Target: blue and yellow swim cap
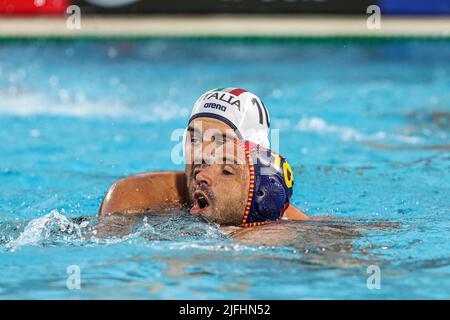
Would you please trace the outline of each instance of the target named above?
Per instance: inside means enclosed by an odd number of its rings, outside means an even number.
[[[249,167],[250,175],[249,192],[243,219],[241,226],[246,227],[257,226],[272,221],[280,220],[288,206],[293,193],[294,174],[291,168],[285,158],[274,152],[250,141],[240,141],[236,140],[235,143],[243,147]]]

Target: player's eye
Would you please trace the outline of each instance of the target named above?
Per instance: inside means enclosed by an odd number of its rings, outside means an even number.
[[[225,175],[233,175],[234,173],[232,169],[227,167],[225,167],[224,169],[223,167],[222,173]]]
[[[198,144],[202,142],[200,137],[196,136],[197,135],[192,135],[191,138],[191,143],[196,144]]]

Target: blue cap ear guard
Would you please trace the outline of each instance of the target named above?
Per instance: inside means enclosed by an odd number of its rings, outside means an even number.
[[[294,175],[292,170],[285,158],[261,146],[248,141],[236,142],[245,148],[245,153],[249,166],[250,175],[249,192],[243,220],[241,225],[247,227],[260,225],[270,221],[276,221],[280,219],[289,205],[289,202],[293,192]]]

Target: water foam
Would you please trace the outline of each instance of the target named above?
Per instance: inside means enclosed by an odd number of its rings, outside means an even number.
[[[61,213],[54,210],[43,216],[29,221],[20,234],[6,242],[5,247],[8,251],[15,251],[25,246],[77,245],[90,246],[109,245],[132,241],[137,244],[147,245],[156,242],[165,241],[223,239],[225,236],[217,224],[206,221],[201,217],[185,214],[169,217],[165,217],[163,221],[146,217],[137,220],[120,220],[120,215],[112,216],[107,219],[99,219],[95,217],[83,217],[80,223],[65,216],[63,209]],[[102,227],[111,228],[112,232],[102,232]]]
[[[370,134],[365,134],[360,132],[352,127],[335,125],[327,123],[324,119],[317,117],[302,117],[294,127],[296,131],[317,133],[323,135],[332,135],[336,136],[343,141],[354,141],[358,142],[388,139],[392,139],[401,142],[412,144],[418,143],[422,141],[421,137],[392,134],[388,134],[384,131],[380,131]]]
[[[56,210],[54,210],[42,217],[31,220],[25,227],[22,233],[17,238],[12,240],[5,245],[7,250],[14,251],[24,246],[37,245],[45,244],[49,239],[52,243],[55,240],[59,240],[58,237],[63,236],[63,241],[69,241],[69,237],[72,242],[75,240],[83,240],[82,230],[88,226],[89,222],[85,221],[78,224],[71,221],[65,216]]]
[[[171,101],[163,101],[153,105],[130,105],[123,101],[119,100],[103,99],[89,100],[84,95],[80,94],[72,96],[65,90],[61,91],[58,97],[53,98],[40,92],[35,92],[21,91],[16,88],[17,92],[0,91],[0,115],[4,115],[24,117],[45,115],[46,116],[59,116],[79,118],[102,118],[106,117],[116,119],[128,118],[146,123],[148,122],[167,121],[179,118],[186,118],[189,114],[189,110]]]
[[[24,117],[39,115],[60,116],[64,116],[81,118],[100,117],[104,117],[119,118],[126,115],[129,111],[127,107],[119,102],[102,101],[94,102],[82,99],[78,99],[58,103],[53,100],[42,93],[28,92],[21,92],[13,95],[0,92],[0,115],[10,115]]]
[[[367,135],[363,134],[356,130],[350,127],[333,125],[328,123],[324,120],[320,118],[316,117],[303,117],[299,121],[295,127],[296,130],[306,132],[313,132],[321,134],[330,134],[337,135],[341,140],[346,141],[361,141],[369,139],[382,139],[386,137],[386,133],[381,131],[374,134]]]

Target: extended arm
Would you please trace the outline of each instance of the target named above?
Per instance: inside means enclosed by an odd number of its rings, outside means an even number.
[[[289,220],[307,220],[312,219],[308,216],[302,211],[293,205],[291,203],[284,214],[288,219]]]
[[[98,213],[100,215],[111,213],[136,213],[152,211],[158,211],[170,208],[180,208],[189,204],[188,194],[186,188],[186,182],[184,172],[168,171],[166,172],[150,172],[127,177],[118,181],[112,185],[103,200]]]

